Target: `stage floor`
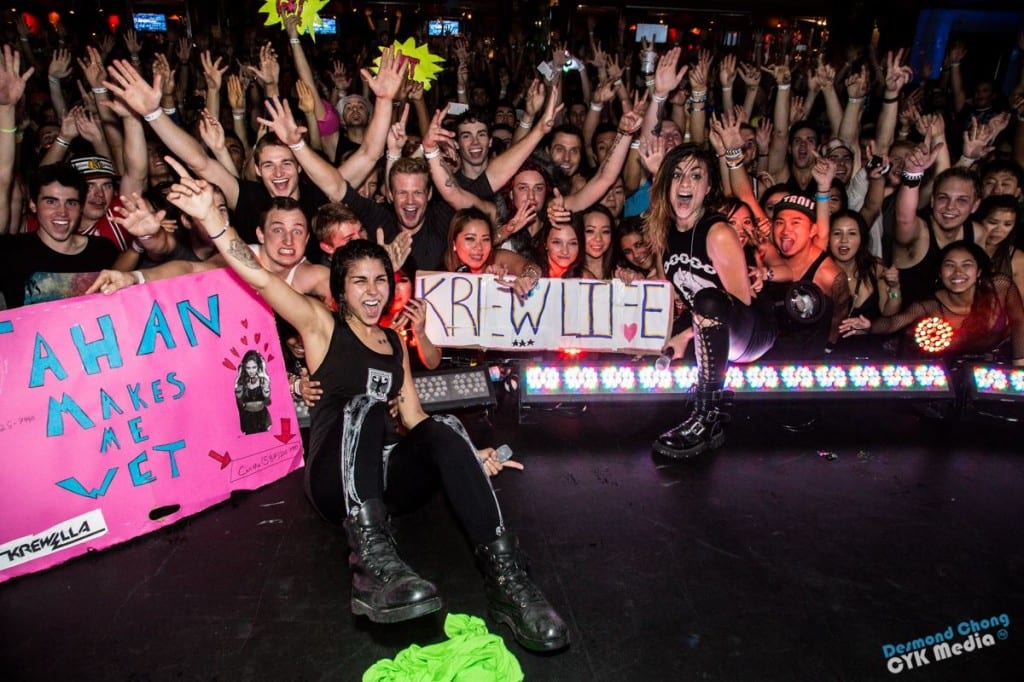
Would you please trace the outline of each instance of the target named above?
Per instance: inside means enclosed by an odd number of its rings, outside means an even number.
[[[923,638],[966,622],[995,643],[947,660],[937,660],[930,646],[900,678],[915,680],[1010,680],[1024,667],[1024,440],[1020,426],[973,419],[950,426],[919,417],[906,403],[847,401],[820,404],[822,414],[812,429],[792,434],[779,421],[799,421],[798,407],[749,402],[736,407],[725,448],[696,460],[668,464],[651,459],[649,443],[673,419],[673,406],[664,403],[592,404],[584,414],[533,411],[531,425],[519,425],[512,410],[465,416],[478,443],[510,443],[527,470],[503,472],[495,481],[508,523],[531,558],[535,577],[570,625],[573,645],[561,655],[537,656],[521,649],[505,628],[489,623],[519,660],[528,681],[797,680],[889,680],[883,646]],[[444,611],[485,615],[485,597],[471,552],[441,498],[396,524],[400,550],[409,563],[440,586],[446,610],[410,623],[382,627],[351,615],[344,535],[318,518],[303,497],[301,471],[259,491],[239,494],[227,502],[144,538],[0,585],[0,677],[13,680],[358,680],[371,664],[412,644],[441,641]],[[986,622],[1006,613],[1009,626]]]

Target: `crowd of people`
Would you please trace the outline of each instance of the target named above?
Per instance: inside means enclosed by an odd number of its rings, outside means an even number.
[[[425,415],[413,389],[411,370],[438,368],[443,354],[425,333],[425,307],[411,295],[417,271],[444,270],[498,276],[525,298],[541,278],[667,279],[677,298],[667,355],[696,362],[699,380],[684,421],[658,438],[652,448],[667,457],[690,457],[723,444],[724,379],[730,362],[909,355],[919,352],[902,332],[926,317],[942,317],[955,330],[949,355],[980,355],[1024,367],[1024,258],[1019,227],[1024,164],[1024,73],[1011,93],[990,81],[964,82],[967,48],[954,41],[939,72],[926,79],[906,65],[904,48],[879,55],[876,43],[766,57],[759,44],[693,50],[629,39],[622,21],[611,34],[590,30],[537,56],[516,27],[501,45],[490,37],[417,37],[448,65],[432,84],[415,80],[412,63],[390,44],[401,23],[378,34],[381,51],[344,52],[339,40],[310,41],[295,14],[247,36],[251,55],[201,30],[188,37],[121,32],[87,38],[18,21],[17,38],[0,53],[0,235],[0,291],[8,309],[36,300],[39,273],[99,272],[90,294],[214,268],[230,267],[263,296],[279,316],[293,394],[312,410],[306,486],[317,512],[346,528],[352,553],[353,612],[389,623],[439,609],[437,589],[400,560],[384,524],[387,507],[411,508],[440,486],[479,553],[493,612],[527,648],[553,651],[569,644],[566,625],[529,578],[487,477],[519,464],[473,445],[458,419]],[[269,390],[262,358],[251,358],[239,373],[236,392],[243,433],[265,431]]]

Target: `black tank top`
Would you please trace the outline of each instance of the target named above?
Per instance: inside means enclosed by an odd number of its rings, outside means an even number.
[[[930,214],[924,218],[928,232],[928,250],[922,259],[917,264],[905,269],[899,269],[900,286],[904,309],[909,304],[931,298],[938,287],[937,279],[939,274],[939,254],[941,250],[937,242]],[[963,226],[963,239],[974,243],[973,227],[972,223],[969,219]]]
[[[383,329],[394,354],[388,355],[375,352],[364,345],[355,335],[345,321],[336,318],[328,350],[323,361],[311,378],[320,382],[323,395],[311,409],[310,452],[315,453],[321,448],[339,447],[345,405],[356,396],[368,395],[383,402],[398,396],[404,380],[403,357],[403,345],[397,333],[390,329]],[[389,434],[385,441],[394,443],[397,438],[396,426],[389,417]]]
[[[717,213],[712,213],[701,218],[692,230],[682,231],[670,227],[667,242],[666,252],[663,258],[663,268],[666,276],[680,295],[692,308],[694,296],[701,290],[707,288],[725,289],[707,251],[707,236],[712,226],[719,222],[727,223],[727,217]]]
[[[823,311],[817,322],[810,324],[795,321],[786,312],[784,302],[795,283],[767,283],[760,296],[774,306],[779,327],[779,333],[773,346],[763,358],[773,360],[812,360],[823,357],[831,328],[833,305],[831,297],[821,293]],[[827,252],[822,252],[799,279],[795,280],[805,287],[813,287],[820,292],[820,288],[813,281],[817,271],[828,257]]]

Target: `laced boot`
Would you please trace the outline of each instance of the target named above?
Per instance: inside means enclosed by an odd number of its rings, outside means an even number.
[[[505,533],[492,542],[477,548],[477,555],[482,563],[491,618],[509,626],[518,642],[525,648],[534,651],[552,651],[566,647],[570,643],[567,625],[528,576],[524,558],[518,550],[515,538]]]
[[[689,418],[679,425],[661,435],[653,444],[654,451],[661,455],[673,458],[686,458],[693,457],[705,451],[720,447],[725,439],[723,424],[727,422],[727,415],[723,414],[720,410],[729,394],[723,391],[711,391],[694,393],[694,409]]]
[[[380,500],[367,501],[345,519],[344,525],[350,548],[349,564],[352,576],[351,611],[356,615],[365,615],[373,622],[390,623],[408,620],[439,610],[442,605],[436,586],[418,575],[398,556],[394,541],[386,527],[387,515],[384,503]]]

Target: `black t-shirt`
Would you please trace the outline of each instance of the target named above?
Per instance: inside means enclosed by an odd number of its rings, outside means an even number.
[[[692,307],[695,295],[704,288],[725,289],[708,253],[706,240],[712,226],[720,222],[728,222],[722,214],[711,213],[701,218],[691,230],[680,231],[671,226],[668,231],[667,246],[663,261],[663,268],[667,278],[673,285],[681,297]]]
[[[455,210],[443,200],[435,199],[428,204],[423,225],[413,238],[411,254],[409,260],[416,270],[443,270],[448,227]],[[363,197],[350,185],[342,201],[356,213],[371,240],[376,240],[376,232],[378,228],[383,228],[385,239],[388,243],[396,237],[401,229],[392,203],[378,203]]]
[[[255,232],[260,225],[260,216],[271,204],[272,196],[261,182],[239,180],[238,200],[233,212],[236,230],[244,242],[251,244],[259,243]],[[305,255],[312,262],[322,262],[323,253],[316,238],[312,234],[312,219],[319,207],[331,201],[318,186],[307,180],[304,175],[300,175],[298,201],[302,211],[306,217],[310,233]]]
[[[86,247],[76,254],[66,255],[52,250],[42,242],[37,232],[0,237],[0,290],[5,298],[7,309],[24,305],[26,290],[34,273],[79,273],[94,272],[111,267],[118,255],[116,247],[107,239],[100,237],[86,237]]]
[[[484,200],[491,200],[494,196],[495,192],[490,183],[485,172],[475,179],[467,178],[461,171],[454,176],[461,188]]]

